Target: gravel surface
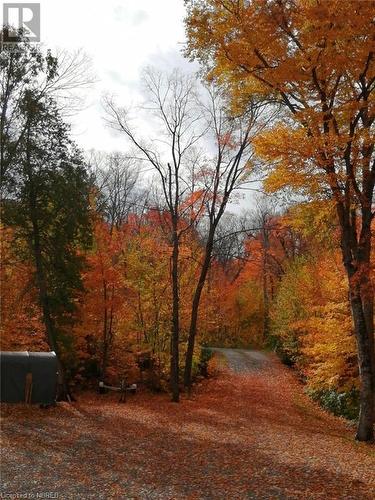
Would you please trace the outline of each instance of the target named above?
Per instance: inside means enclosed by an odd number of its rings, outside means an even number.
[[[238,499],[375,500],[375,447],[353,441],[354,429],[347,422],[324,412],[307,397],[293,372],[281,364],[273,355],[252,351],[222,349],[217,351],[230,369],[225,368],[218,376],[196,385],[191,399],[183,396],[180,404],[171,403],[167,395],[141,392],[129,398],[125,404],[119,404],[117,394],[78,393],[78,401],[72,404],[60,403],[55,407],[47,410],[21,405],[3,405],[1,417],[1,498],[56,499],[144,499],[157,500],[182,499],[233,500]]]
[[[240,349],[216,348],[209,348],[219,356],[225,359],[227,366],[236,373],[259,371],[270,366],[270,358],[264,353],[260,351]]]

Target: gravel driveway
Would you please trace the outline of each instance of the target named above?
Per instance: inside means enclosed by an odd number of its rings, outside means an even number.
[[[75,404],[61,403],[47,410],[23,405],[4,405],[1,416],[1,467],[0,498],[14,498],[72,500],[267,500],[272,499],[295,500],[373,500],[375,496],[375,450],[373,446],[353,442],[354,429],[347,422],[324,412],[306,396],[294,372],[282,365],[274,354],[238,349],[214,349],[230,369],[225,369],[215,377],[197,384],[191,396],[183,395],[180,404],[171,403],[168,395],[141,391],[128,399],[126,404],[119,403],[117,394],[80,393]]]

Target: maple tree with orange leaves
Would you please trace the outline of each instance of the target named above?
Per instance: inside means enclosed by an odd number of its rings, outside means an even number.
[[[334,201],[341,236],[340,244],[349,286],[351,310],[356,338],[361,384],[361,409],[356,438],[364,441],[373,439],[375,384],[375,370],[373,286],[370,275],[371,241],[371,224],[374,217],[373,204],[375,173],[373,128],[375,117],[373,106],[375,85],[373,2],[339,1],[255,1],[208,0],[200,2],[188,2],[188,15],[186,23],[188,39],[188,53],[208,65],[207,76],[211,79],[225,80],[230,90],[234,109],[244,109],[253,96],[267,97],[281,105],[283,110],[271,129],[258,138],[258,153],[275,168],[269,168],[268,189],[275,191],[287,186],[306,196],[318,199],[328,197]]]

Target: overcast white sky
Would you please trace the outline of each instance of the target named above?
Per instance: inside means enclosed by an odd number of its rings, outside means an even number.
[[[98,80],[87,94],[87,108],[74,118],[74,138],[83,149],[122,150],[126,148],[125,142],[108,130],[103,122],[103,112],[100,103],[103,93],[118,94],[120,102],[129,104],[140,100],[139,81],[141,68],[150,65],[163,69],[182,68],[187,71],[194,71],[194,66],[184,59],[181,53],[184,43],[184,29],[183,20],[185,13],[183,0],[58,0],[41,0],[41,41],[48,47],[75,50],[81,47],[92,60],[94,71]]]
[[[140,78],[142,69],[148,65],[163,70],[181,69],[185,72],[194,72],[199,68],[185,59],[182,54],[185,40],[184,25],[185,8],[182,0],[40,0],[41,20],[41,41],[44,46],[53,50],[65,49],[73,52],[80,48],[88,55],[92,62],[92,69],[97,80],[86,93],[86,107],[71,118],[73,138],[81,148],[111,151],[129,151],[129,145],[125,139],[107,128],[103,119],[104,113],[101,102],[104,94],[117,95],[117,102],[127,106],[138,103],[142,100]],[[244,209],[251,204],[249,192],[239,205]],[[144,130],[151,124],[143,121]]]

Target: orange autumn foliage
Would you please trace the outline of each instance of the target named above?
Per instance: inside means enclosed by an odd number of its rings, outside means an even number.
[[[100,376],[111,382],[127,375],[132,378],[134,369],[134,362],[130,347],[133,339],[130,335],[124,336],[121,327],[121,322],[126,312],[126,287],[124,277],[125,262],[123,256],[124,250],[127,243],[126,228],[112,228],[98,217],[94,223],[94,242],[91,250],[86,257],[86,269],[83,275],[84,292],[79,310],[79,322],[74,331],[76,358],[76,380],[81,381],[83,377]]]
[[[23,262],[19,254],[20,249],[16,247],[22,244],[15,239],[13,231],[9,228],[0,225],[1,257],[0,279],[1,287],[1,309],[0,342],[1,350],[12,351],[21,351],[25,350],[36,351],[48,351],[49,347],[46,341],[44,326],[42,322],[41,311],[37,302],[37,292],[34,281],[34,269],[27,263]]]

